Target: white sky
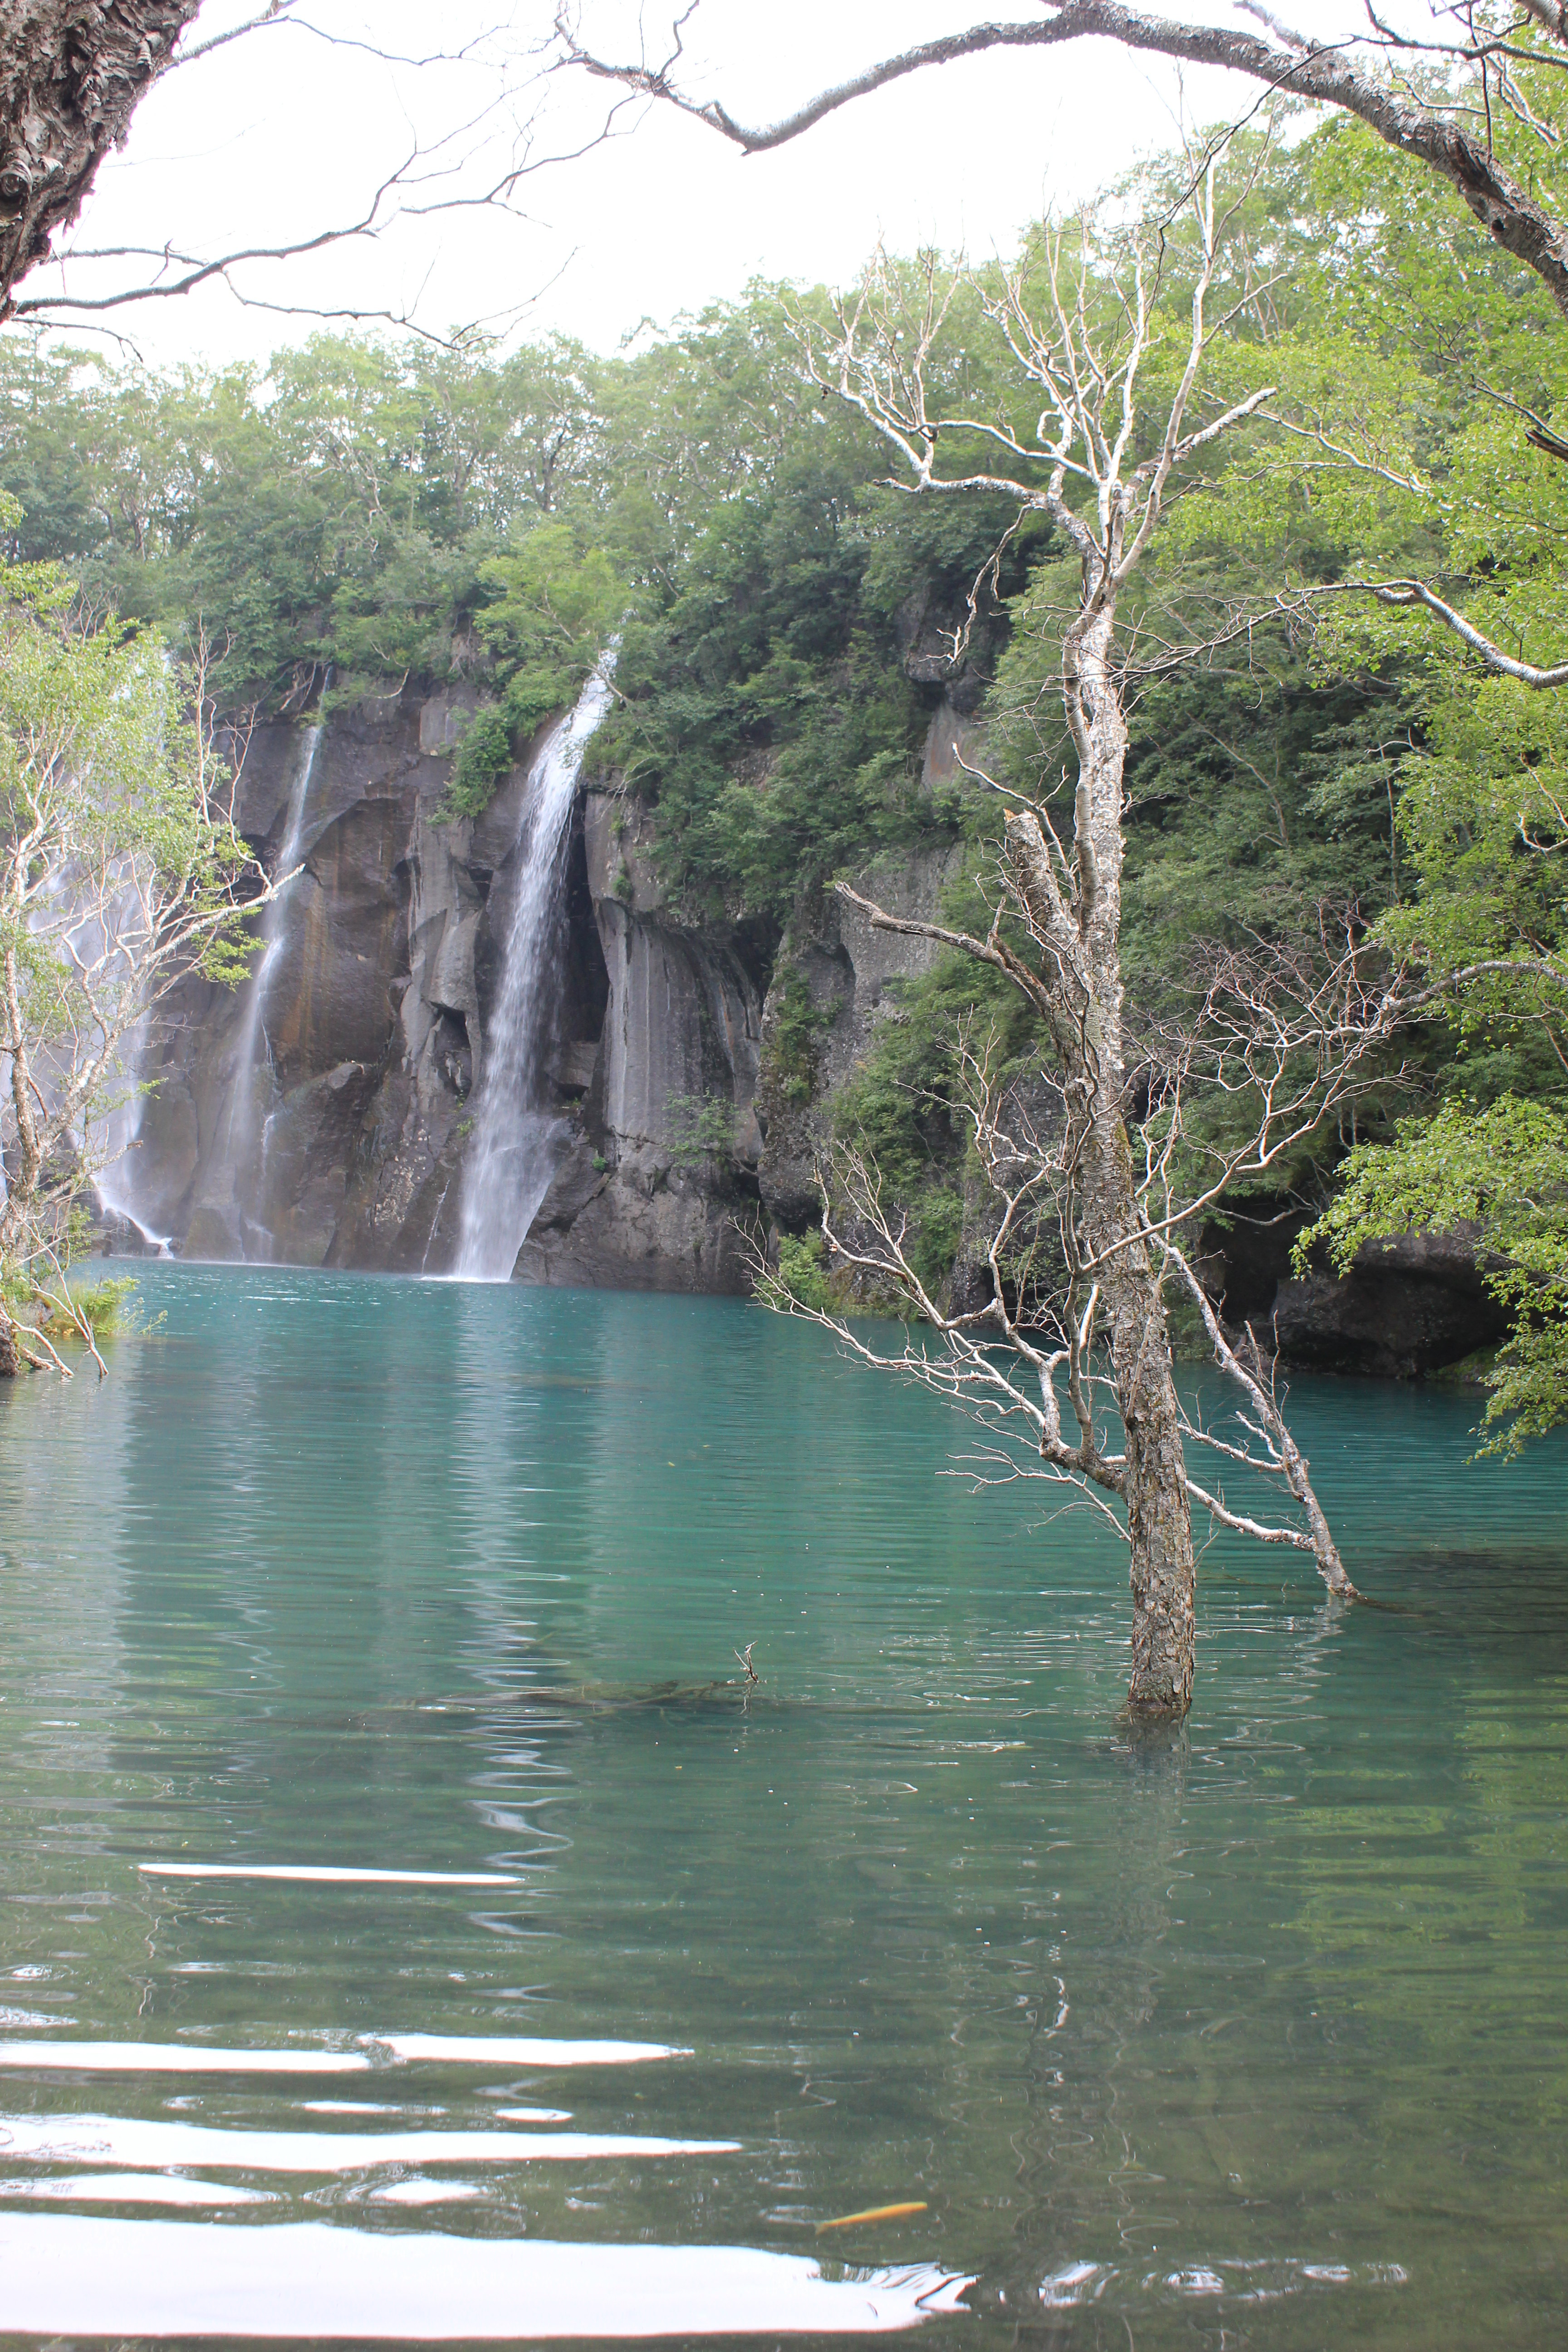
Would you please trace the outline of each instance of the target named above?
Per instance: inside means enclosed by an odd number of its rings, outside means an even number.
[[[247,272],[249,290],[278,304],[408,312],[435,332],[480,320],[529,335],[558,329],[607,351],[638,327],[740,292],[752,276],[848,281],[880,235],[892,246],[1011,251],[1026,221],[1107,183],[1137,156],[1170,143],[1179,113],[1209,121],[1255,101],[1256,87],[1098,45],[991,54],[921,73],[851,106],[777,152],[748,158],[704,127],[662,106],[627,105],[613,143],[538,170],[519,185],[520,219],[475,209],[399,224],[385,238]],[[466,63],[394,65],[287,20],[174,70],[137,110],[126,152],[107,161],[74,241],[84,247],[272,245],[358,215],[378,179],[410,151],[455,133],[447,154],[470,159],[447,188],[497,176],[531,119],[536,154],[571,151],[602,121],[612,93],[577,73],[541,83],[531,51],[550,32],[553,0],[295,0],[312,27],[408,57],[479,43]],[[702,0],[688,32],[683,86],[721,99],[740,120],[774,119],[819,88],[880,58],[990,14],[982,0]],[[317,330],[318,319],[243,308],[216,285],[196,294],[106,314],[151,364],[254,358]],[[652,0],[582,0],[584,37],[617,58],[637,54],[640,12],[656,58],[671,13]],[[1361,0],[1278,0],[1282,12],[1327,34],[1366,24]],[[197,40],[256,14],[257,1],[208,0],[194,29]],[[1247,26],[1228,0],[1188,0],[1180,15]],[[1426,0],[1394,0],[1395,17],[1429,24]],[[36,271],[22,295],[47,294],[59,280]],[[481,131],[459,131],[489,109]]]

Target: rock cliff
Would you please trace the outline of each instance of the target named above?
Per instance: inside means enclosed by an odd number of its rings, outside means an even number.
[[[192,1255],[443,1274],[454,1255],[462,1169],[512,895],[531,745],[481,819],[436,822],[471,690],[393,693],[332,714],[313,750],[296,835],[301,869],[285,901],[258,1040],[245,1037],[245,997],[193,982],[168,1006],[145,1046],[140,1130],[113,1184],[142,1226]],[[633,803],[590,791],[576,804],[568,865],[569,940],[552,1091],[570,1129],[561,1162],[520,1254],[516,1275],[535,1283],[742,1293],[771,1235],[815,1222],[814,1164],[830,1130],[833,1098],[866,1060],[881,1022],[900,1017],[889,982],[926,969],[931,953],[921,941],[880,932],[836,898],[802,907],[782,942],[723,922],[691,923],[660,887],[648,819]],[[1502,1324],[1464,1241],[1413,1236],[1364,1254],[1348,1280],[1291,1276],[1288,1228],[1265,1217],[1207,1236],[1210,1276],[1231,1317],[1273,1326],[1286,1358],[1307,1365],[1408,1377],[1455,1360],[1499,1337]],[[271,871],[282,853],[305,744],[300,725],[278,721],[256,731],[242,768],[238,821]],[[925,845],[883,856],[859,878],[865,892],[899,913],[936,918],[963,853],[940,831]],[[959,695],[934,712],[924,762],[933,793],[973,754],[979,727]]]
[[[190,982],[160,1018],[142,1064],[151,1091],[114,1189],[142,1226],[193,1255],[442,1273],[450,1263],[469,1102],[480,1079],[532,746],[479,820],[436,823],[466,697],[392,695],[331,716],[310,769],[298,846],[303,867],[282,905],[258,1055],[247,1076],[242,997]],[[529,1280],[710,1291],[746,1288],[745,1236],[757,1221],[761,1136],[753,1108],[765,979],[741,939],[688,926],[664,903],[642,835],[621,825],[618,803],[590,793],[576,812],[568,874],[570,938],[554,1090],[574,1133],[518,1269]],[[277,870],[301,730],[279,722],[257,730],[243,766],[237,817],[265,864]],[[718,1116],[730,1139],[705,1150]]]

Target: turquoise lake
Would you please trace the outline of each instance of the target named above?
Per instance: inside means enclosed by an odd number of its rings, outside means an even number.
[[[1368,1609],[1329,1606],[1308,1559],[1217,1541],[1203,1555],[1197,1698],[1183,1731],[1136,1738],[1121,1719],[1130,1608],[1121,1550],[1034,1484],[973,1494],[950,1470],[965,1432],[936,1401],[842,1363],[826,1338],[738,1303],[153,1265],[142,1281],[150,1333],[114,1345],[110,1381],[7,1382],[0,1413],[0,2335],[9,2340],[626,2338],[810,2343],[902,2329],[936,2347],[1549,2347],[1568,2341],[1567,1447],[1473,1465],[1474,1401],[1364,1384],[1299,1383],[1292,1416]],[[897,2204],[923,2210],[824,2231],[820,2224]]]

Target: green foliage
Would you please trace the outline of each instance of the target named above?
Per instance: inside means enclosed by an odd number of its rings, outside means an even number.
[[[1037,1060],[1040,1044],[1025,1003],[1001,974],[950,950],[917,978],[889,981],[884,992],[890,1013],[879,1022],[863,1066],[834,1099],[834,1129],[842,1140],[854,1142],[879,1171],[888,1198],[901,1203],[910,1217],[910,1259],[929,1288],[940,1284],[951,1270],[963,1240],[963,1182],[976,1173],[957,1065],[957,1041],[962,1031],[977,1045],[988,1035],[993,1066],[999,1076],[1021,1076]],[[944,893],[942,920],[955,929],[985,930],[991,918],[973,871]]]
[[[835,1018],[834,1007],[816,1003],[804,973],[792,962],[780,980],[775,972],[772,1015],[762,1073],[764,1084],[776,1089],[785,1103],[798,1107],[809,1101],[816,1085],[819,1040]]]
[[[833,1310],[834,1300],[826,1269],[826,1247],[821,1232],[813,1232],[799,1239],[785,1234],[780,1237],[776,1283],[786,1297],[780,1304],[791,1301],[812,1312],[826,1314]]]
[[[1506,1096],[1485,1107],[1458,1097],[1444,1104],[1432,1120],[1406,1122],[1393,1147],[1360,1147],[1351,1154],[1344,1185],[1329,1210],[1296,1245],[1300,1264],[1316,1241],[1326,1242],[1333,1265],[1346,1271],[1361,1246],[1398,1233],[1473,1227],[1489,1286],[1514,1318],[1513,1331],[1486,1382],[1491,1392],[1486,1418],[1494,1433],[1486,1451],[1510,1452],[1568,1418],[1568,1116],[1554,1108]]]
[[[96,1341],[139,1327],[131,1304],[140,1287],[134,1276],[105,1277],[90,1284],[71,1284],[69,1291],[69,1314],[63,1302],[51,1306],[40,1318],[37,1328],[52,1339],[68,1341],[79,1336],[79,1317],[88,1324]]]
[[[519,745],[550,716],[574,704],[595,664],[624,618],[630,592],[602,550],[584,548],[579,533],[566,524],[540,520],[515,530],[506,550],[479,566],[479,582],[493,596],[479,616],[480,631],[507,682],[500,704],[479,710],[458,747],[452,782],[440,812],[444,820],[482,814],[517,755]]]
[[[924,821],[919,795],[919,761],[929,706],[901,673],[891,615],[872,611],[861,594],[868,551],[854,523],[854,498],[866,475],[843,454],[816,449],[788,461],[771,486],[721,503],[685,558],[678,593],[627,628],[616,677],[624,701],[604,731],[600,757],[623,767],[632,789],[658,810],[658,856],[662,877],[692,913],[785,917],[799,890],[884,842],[913,840]]]
[[[710,1160],[728,1158],[735,1141],[736,1116],[732,1099],[720,1096],[697,1097],[672,1092],[666,1100],[666,1138],[674,1165],[693,1168]]]
[[[451,779],[438,813],[442,822],[480,815],[489,805],[514,759],[512,730],[504,710],[491,706],[477,711],[456,749]]]

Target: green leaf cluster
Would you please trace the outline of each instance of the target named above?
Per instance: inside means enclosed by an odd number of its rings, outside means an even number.
[[[1489,1289],[1515,1318],[1515,1328],[1489,1379],[1488,1423],[1494,1433],[1486,1451],[1510,1452],[1568,1418],[1568,1114],[1554,1106],[1506,1095],[1485,1106],[1459,1097],[1446,1102],[1430,1120],[1406,1122],[1392,1148],[1360,1147],[1350,1156],[1344,1184],[1330,1208],[1297,1245],[1300,1263],[1314,1242],[1326,1243],[1334,1265],[1346,1272],[1360,1250],[1394,1234],[1461,1228],[1473,1233]]]

